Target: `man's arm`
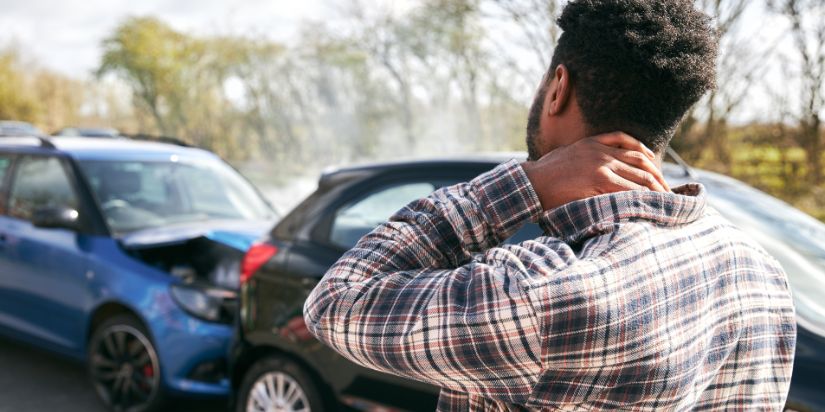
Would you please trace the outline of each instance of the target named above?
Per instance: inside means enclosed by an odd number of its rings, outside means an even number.
[[[541,371],[538,319],[520,281],[529,276],[526,261],[536,257],[526,248],[494,248],[525,223],[538,217],[544,204],[551,205],[560,200],[543,187],[536,193],[525,170],[548,178],[555,171],[566,171],[566,161],[583,161],[585,155],[601,147],[580,145],[552,161],[557,167],[548,166],[545,159],[523,167],[513,160],[468,182],[439,190],[426,198],[413,202],[365,237],[333,266],[309,297],[305,305],[305,318],[309,329],[314,335],[346,357],[364,366],[469,393],[513,403],[524,403]],[[594,185],[581,183],[581,179],[602,179],[601,171],[590,176],[573,176],[568,183],[583,188]],[[623,188],[634,188],[635,183],[625,180]],[[593,157],[599,163],[610,159]],[[590,193],[582,188],[584,198]]]
[[[521,276],[519,263],[504,252],[491,252],[470,262],[471,253],[493,247],[511,235],[524,223],[537,217],[542,209],[519,163],[511,161],[469,182],[442,189],[409,205],[362,239],[333,266],[305,303],[305,317],[309,330],[321,340],[346,357],[364,366],[454,389],[512,402],[525,401],[540,370],[538,324],[529,301],[518,285]]]

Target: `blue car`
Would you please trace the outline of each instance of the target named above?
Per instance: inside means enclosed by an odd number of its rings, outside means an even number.
[[[0,333],[86,362],[92,382],[101,400],[112,410],[156,411],[170,395],[227,395],[226,354],[232,336],[240,268],[245,250],[278,219],[274,210],[250,183],[215,155],[207,151],[179,145],[143,141],[84,138],[0,138]]]

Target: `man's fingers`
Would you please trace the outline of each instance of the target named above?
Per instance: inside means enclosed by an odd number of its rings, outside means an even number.
[[[653,175],[664,189],[669,192],[670,188],[663,176],[659,168],[655,165],[651,159],[638,152],[639,151],[609,148],[608,153],[614,158],[627,164],[641,169]]]
[[[610,169],[618,176],[641,187],[645,187],[653,191],[662,192],[668,192],[665,188],[658,180],[655,175],[639,168],[617,160],[610,165]],[[629,185],[628,189],[632,190],[639,188],[633,185]]]
[[[618,132],[612,133],[604,134],[593,137],[594,140],[604,145],[629,150],[633,150],[641,152],[648,156],[651,160],[655,158],[655,154],[642,143],[636,139],[624,133]]]
[[[603,193],[613,193],[625,191],[636,190],[646,190],[646,186],[641,185],[636,183],[621,176],[611,169],[611,173],[609,177],[609,187],[605,187]]]

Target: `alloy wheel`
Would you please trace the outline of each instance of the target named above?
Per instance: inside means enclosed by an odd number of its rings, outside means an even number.
[[[91,351],[90,368],[93,383],[99,395],[113,410],[126,412],[139,411],[151,402],[156,395],[160,384],[158,360],[156,353],[149,340],[142,332],[129,325],[114,325],[103,331]]]
[[[311,412],[310,405],[306,394],[304,390],[296,380],[287,374],[282,372],[277,371],[266,373],[258,378],[253,385],[250,391],[248,398],[246,412]]]

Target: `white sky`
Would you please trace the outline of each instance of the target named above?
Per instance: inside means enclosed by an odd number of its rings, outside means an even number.
[[[326,20],[337,16],[335,0],[78,0],[71,1],[51,0],[0,0],[0,46],[15,42],[24,51],[24,55],[49,68],[76,77],[86,77],[98,66],[101,54],[101,42],[125,17],[137,15],[154,15],[178,30],[198,34],[237,34],[265,36],[274,40],[287,41],[305,19]],[[744,21],[743,30],[763,42],[771,42],[782,31],[782,24],[775,18],[770,18],[758,7],[752,7]],[[764,91],[754,90],[753,98],[749,99],[746,117],[752,117],[771,108],[765,102],[767,95]],[[415,0],[361,0],[366,4],[380,2],[383,7],[389,5],[399,10],[409,6]],[[772,72],[763,83],[769,83],[780,75]]]
[[[274,39],[283,39],[292,34],[302,19],[323,17],[332,15],[333,8],[324,0],[237,0],[233,1],[217,0],[87,0],[79,1],[43,0],[0,0],[0,44],[15,43],[25,50],[25,54],[48,67],[67,74],[77,76],[87,75],[98,65],[101,54],[101,42],[124,19],[129,16],[153,15],[158,17],[176,29],[191,33],[228,33],[266,35]]]

